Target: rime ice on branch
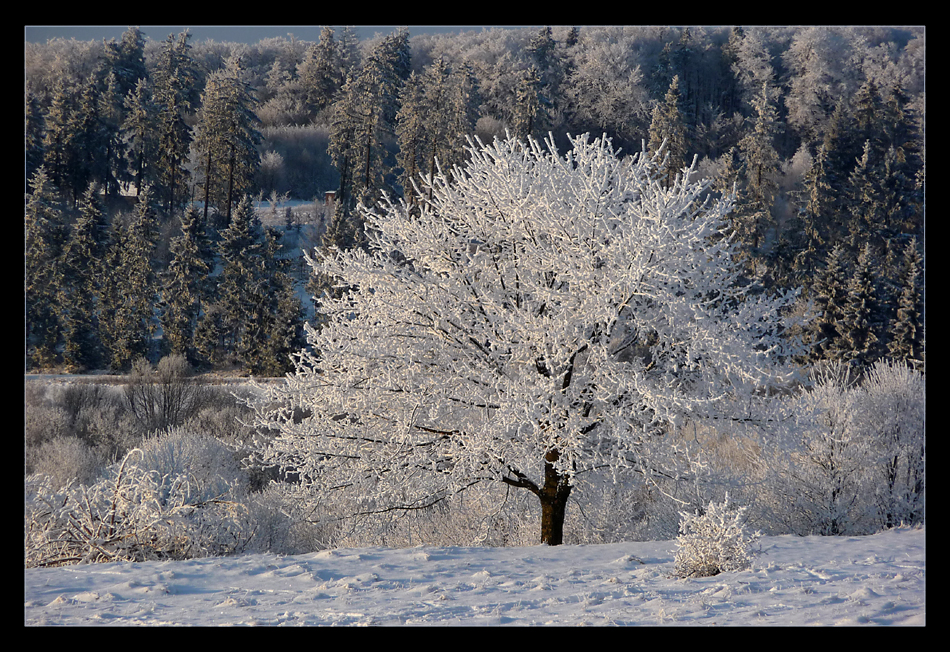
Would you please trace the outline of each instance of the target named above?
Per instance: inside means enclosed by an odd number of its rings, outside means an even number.
[[[421,180],[416,204],[386,200],[376,209],[363,209],[370,246],[307,258],[316,271],[337,279],[340,292],[320,298],[327,325],[308,332],[309,349],[299,354],[296,371],[280,385],[264,388],[256,407],[261,422],[279,434],[262,453],[266,460],[297,471],[318,505],[348,494],[353,511],[422,508],[453,493],[499,482],[533,492],[542,507],[541,543],[562,543],[564,511],[576,475],[599,467],[679,476],[689,470],[670,442],[670,433],[681,417],[734,417],[767,387],[786,378],[783,359],[796,350],[781,336],[791,295],[767,296],[743,285],[725,218],[731,204],[706,196],[707,183],[695,182],[687,169],[668,187],[657,179],[658,156],[619,156],[608,139],[571,138],[573,150],[562,156],[551,142],[497,140],[492,144],[470,143],[470,159],[465,166]]]

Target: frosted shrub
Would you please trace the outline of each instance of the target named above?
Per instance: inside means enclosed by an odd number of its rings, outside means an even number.
[[[133,449],[121,462],[110,467],[101,479],[90,485],[69,484],[60,488],[51,476],[36,474],[26,477],[24,493],[24,535],[25,563],[27,567],[99,562],[177,559],[230,554],[243,550],[254,532],[243,501],[243,486],[235,476],[221,449],[207,441],[181,433],[173,433],[152,441],[146,450]]]
[[[94,449],[78,438],[63,436],[44,443],[37,448],[27,451],[27,467],[31,468],[33,473],[49,476],[56,486],[65,486],[70,481],[81,483],[91,483],[105,464],[100,454]]]
[[[722,503],[710,502],[703,514],[690,514],[681,512],[680,535],[677,539],[678,548],[674,560],[674,575],[681,578],[714,576],[722,572],[741,570],[750,566],[752,555],[752,546],[761,534],[747,532],[744,521],[746,508],[730,504],[728,493]]]
[[[183,428],[170,428],[157,436],[148,439],[141,445],[142,455],[136,465],[146,470],[155,472],[161,477],[187,477],[191,492],[200,500],[212,499],[224,495],[235,495],[242,492],[247,482],[246,474],[242,471],[234,453],[227,445],[213,437],[195,434]]]
[[[902,524],[921,524],[925,519],[925,456],[926,393],[924,375],[903,364],[881,360],[870,369],[857,399],[856,420],[863,437],[871,443],[877,471],[874,488],[880,525],[887,528]]]

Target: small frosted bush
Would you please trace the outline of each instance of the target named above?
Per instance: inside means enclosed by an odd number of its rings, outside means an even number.
[[[674,560],[674,575],[681,578],[714,576],[722,572],[741,570],[750,566],[752,555],[752,544],[760,537],[758,532],[750,533],[746,531],[744,520],[746,508],[730,504],[728,494],[722,503],[710,502],[703,514],[690,514],[681,512],[680,535],[677,539],[678,548]]]

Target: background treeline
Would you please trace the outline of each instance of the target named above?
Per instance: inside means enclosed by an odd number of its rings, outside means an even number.
[[[924,366],[925,30],[921,27],[820,26],[776,27],[559,26],[541,29],[489,29],[458,34],[412,37],[403,29],[358,42],[352,29],[324,27],[317,43],[277,37],[254,44],[192,42],[187,32],[156,40],[131,27],[119,41],[25,43],[25,278],[27,367],[128,370],[136,359],[181,353],[194,367],[236,367],[258,375],[279,374],[289,368],[289,353],[300,347],[302,322],[313,314],[302,297],[324,291],[323,280],[297,275],[300,245],[358,247],[364,239],[355,206],[373,203],[385,192],[412,200],[411,180],[462,161],[467,137],[552,136],[563,147],[566,133],[607,133],[625,152],[655,151],[665,142],[670,177],[696,157],[696,173],[713,180],[711,192],[736,192],[735,232],[743,244],[750,285],[803,287],[801,309],[812,314],[810,362],[842,359],[864,368],[883,357]],[[305,211],[262,222],[253,199],[269,198],[272,218],[285,200],[307,201]],[[309,237],[299,238],[301,220],[311,229]],[[336,193],[332,204],[322,205],[327,191]]]

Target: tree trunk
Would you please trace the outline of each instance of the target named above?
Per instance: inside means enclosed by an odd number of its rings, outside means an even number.
[[[563,529],[567,503],[571,490],[571,486],[567,477],[556,470],[553,463],[559,459],[559,452],[555,448],[545,455],[545,476],[544,485],[538,494],[541,504],[541,543],[549,545],[560,545],[563,541]]]
[[[211,176],[212,162],[211,149],[209,146],[207,154],[206,170],[205,175],[204,210],[204,217],[205,223],[207,223],[208,217],[209,203]]]

